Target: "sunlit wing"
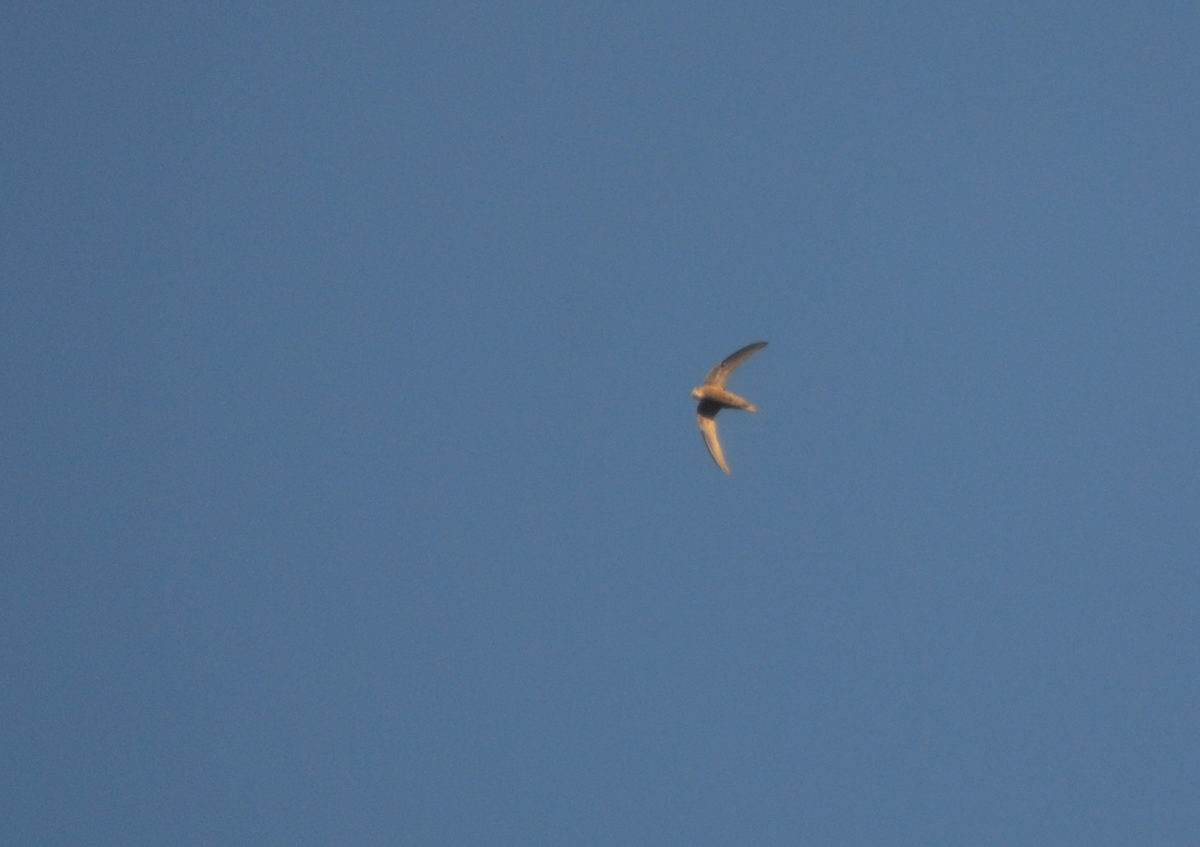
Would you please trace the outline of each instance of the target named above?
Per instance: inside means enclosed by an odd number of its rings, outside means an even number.
[[[738,367],[761,349],[767,346],[767,342],[756,342],[740,349],[726,358],[709,372],[705,379],[705,384],[723,387],[730,374]]]
[[[717,404],[705,401],[699,404],[697,415],[698,424],[707,448],[716,464],[727,474],[731,473],[730,469],[726,463],[718,436],[715,417],[720,408]]]

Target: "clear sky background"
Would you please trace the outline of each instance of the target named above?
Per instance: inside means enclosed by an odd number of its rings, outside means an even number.
[[[1181,3],[414,3],[8,4],[0,15],[0,531],[0,842],[15,845],[1197,845],[1200,835],[1200,5]],[[760,338],[771,342],[730,383],[763,411],[721,415],[730,478],[705,453],[688,393],[723,355]]]

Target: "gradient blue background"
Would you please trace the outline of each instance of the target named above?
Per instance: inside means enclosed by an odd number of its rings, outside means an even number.
[[[0,671],[0,842],[15,845],[1197,845],[1200,825],[1200,6],[1180,3],[437,4],[8,4],[0,17],[0,392]],[[772,342],[730,384],[763,410],[720,417],[732,478],[715,469],[696,430],[689,391],[721,356],[760,338]]]

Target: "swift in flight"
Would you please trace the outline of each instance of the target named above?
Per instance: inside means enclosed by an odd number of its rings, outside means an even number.
[[[729,356],[713,368],[707,375],[703,384],[692,391],[692,397],[700,401],[697,408],[697,420],[707,448],[716,464],[727,474],[732,473],[725,460],[718,436],[715,417],[722,408],[731,408],[754,412],[759,410],[757,406],[725,389],[725,383],[736,368],[768,344],[765,342],[757,342],[744,347]]]

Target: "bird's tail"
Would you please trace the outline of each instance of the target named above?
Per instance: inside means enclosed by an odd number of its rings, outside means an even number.
[[[759,410],[756,405],[737,395],[725,390],[718,399],[718,402],[727,407],[753,412],[757,412]]]

